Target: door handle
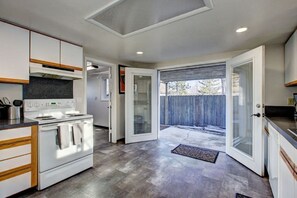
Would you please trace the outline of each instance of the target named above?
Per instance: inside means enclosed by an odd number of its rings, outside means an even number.
[[[252,113],[251,118],[252,116],[261,117],[261,114],[259,113],[255,114],[253,114]]]

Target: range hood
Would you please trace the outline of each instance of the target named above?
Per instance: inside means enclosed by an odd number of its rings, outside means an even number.
[[[82,71],[74,70],[63,69],[49,66],[40,64],[38,63],[30,63],[30,76],[40,77],[47,78],[51,78],[65,80],[74,80],[81,79],[83,78],[83,74]]]

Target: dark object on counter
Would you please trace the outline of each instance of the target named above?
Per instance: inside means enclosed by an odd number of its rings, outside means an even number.
[[[270,117],[283,117],[294,118],[295,111],[295,107],[293,106],[265,106],[265,116]]]
[[[14,106],[18,107],[22,106],[23,102],[22,100],[14,100],[13,103]]]
[[[11,105],[10,101],[7,97],[3,97],[2,101],[1,102],[2,104],[7,105]]]
[[[9,108],[11,105],[0,104],[0,120],[7,120],[8,118],[8,112]]]

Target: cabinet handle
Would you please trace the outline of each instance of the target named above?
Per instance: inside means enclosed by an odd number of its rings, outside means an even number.
[[[264,131],[267,135],[268,137],[269,135],[269,131],[267,127],[265,125],[264,130]]]
[[[296,181],[297,179],[296,165],[294,163],[282,147],[280,147],[280,155],[281,157],[284,161],[288,168],[294,177]]]

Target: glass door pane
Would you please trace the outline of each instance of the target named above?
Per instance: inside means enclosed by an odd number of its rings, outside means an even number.
[[[234,67],[232,73],[232,89],[233,111],[233,147],[250,156],[253,156],[253,117],[250,116],[253,114],[253,61],[248,63]]]
[[[151,129],[152,119],[151,117],[152,113],[152,100],[151,102],[152,96],[151,98],[152,91],[151,89],[152,77],[150,76],[134,75],[134,134],[144,134],[151,133]]]

